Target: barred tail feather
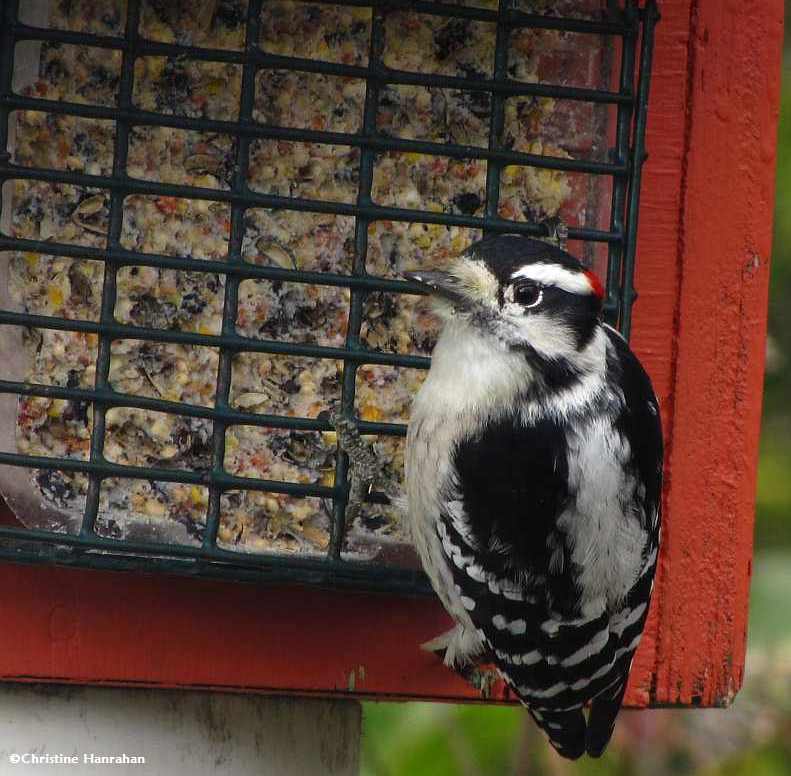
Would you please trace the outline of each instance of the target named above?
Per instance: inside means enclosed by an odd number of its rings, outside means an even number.
[[[576,760],[586,752],[586,727],[585,718],[581,709],[562,711],[527,708],[537,725],[547,734],[550,743],[559,754],[567,759]]]

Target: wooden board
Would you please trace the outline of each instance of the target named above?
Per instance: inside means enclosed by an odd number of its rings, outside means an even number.
[[[72,687],[48,685],[27,686],[18,683],[0,685],[0,755],[6,772],[21,776],[36,776],[41,773],[164,774],[178,776],[358,776],[362,720],[360,702],[346,699],[305,699],[189,691]]]
[[[639,234],[637,288],[633,342],[653,378],[662,406],[667,442],[664,539],[659,578],[647,632],[636,659],[627,702],[635,707],[649,704],[716,705],[727,703],[742,683],[764,354],[783,9],[782,0],[724,3],[719,0],[665,0],[658,26]],[[480,696],[417,646],[449,625],[446,616],[433,600],[220,583],[168,577],[4,565],[0,567],[0,612],[6,637],[0,640],[0,679],[219,688],[226,690],[355,695],[360,697],[474,700]]]

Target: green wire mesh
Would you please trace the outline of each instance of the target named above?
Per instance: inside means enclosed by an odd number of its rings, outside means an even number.
[[[249,352],[336,359],[344,363],[340,411],[354,415],[356,370],[363,363],[427,369],[428,358],[379,352],[366,348],[360,337],[364,300],[370,292],[415,293],[408,283],[367,275],[368,225],[381,219],[479,228],[486,234],[507,232],[546,237],[547,224],[509,221],[497,215],[501,173],[506,165],[522,165],[612,178],[610,229],[569,228],[569,238],[608,246],[605,315],[628,336],[634,299],[635,244],[654,26],[658,19],[654,2],[613,7],[603,22],[534,15],[513,9],[507,0],[496,11],[434,2],[338,2],[373,9],[368,65],[364,67],[267,54],[258,47],[262,0],[249,0],[243,50],[239,52],[149,41],[139,37],[140,0],[128,0],[123,38],[27,26],[19,20],[19,1],[3,0],[0,59],[0,181],[26,179],[99,188],[111,193],[107,248],[86,247],[0,235],[0,250],[40,252],[103,262],[105,268],[100,320],[91,322],[0,310],[0,324],[84,332],[98,336],[95,388],[82,389],[0,380],[0,393],[91,402],[94,416],[88,461],[0,452],[0,464],[44,470],[82,471],[90,478],[80,533],[74,534],[0,526],[0,558],[19,562],[162,571],[243,580],[265,580],[406,592],[427,592],[427,580],[419,571],[343,559],[350,461],[339,451],[333,485],[303,484],[236,477],[224,470],[226,429],[237,424],[315,432],[333,430],[326,419],[291,418],[239,411],[228,403],[234,355]],[[331,536],[326,557],[237,553],[217,547],[222,494],[236,488],[332,500]],[[343,347],[331,347],[246,338],[237,333],[235,324],[240,283],[250,278],[345,287],[350,291],[349,324]],[[106,538],[95,531],[102,481],[111,476],[202,485],[210,492],[201,547]],[[448,76],[397,71],[383,65],[384,19],[394,9],[497,23],[493,78]],[[245,210],[254,206],[355,217],[354,262],[351,276],[247,264],[241,254]],[[131,265],[216,273],[225,276],[222,328],[216,335],[138,327],[119,323],[115,317],[117,271]],[[132,193],[228,202],[232,218],[227,262],[145,254],[121,247],[123,199]],[[614,144],[608,161],[576,160],[515,151],[501,144],[506,97],[523,94],[615,106]],[[375,159],[380,152],[393,150],[487,161],[484,216],[423,211],[376,205],[371,196]],[[366,90],[361,131],[355,134],[268,126],[252,121],[256,72],[265,68],[365,78]],[[251,142],[259,138],[330,143],[360,148],[359,181],[355,204],[276,196],[251,191],[247,184]],[[108,384],[111,342],[124,338],[215,347],[220,355],[214,406],[208,407],[118,393]],[[145,54],[239,64],[242,68],[240,111],[236,121],[164,115],[133,106],[134,61]],[[388,137],[376,129],[379,90],[391,83],[480,91],[491,95],[489,142],[486,148]],[[87,45],[121,52],[122,64],[117,107],[103,107],[18,95],[12,89],[16,43],[27,40]],[[618,91],[517,82],[507,75],[509,35],[515,28],[537,28],[612,36],[620,41],[620,81]],[[103,454],[107,410],[114,407],[131,407],[207,419],[213,424],[211,466],[207,471],[159,469],[110,463]],[[228,190],[137,180],[126,175],[130,128],[137,126],[166,127],[223,133],[236,139],[235,170]],[[7,152],[10,115],[20,109],[115,121],[112,174],[96,175],[15,165]],[[404,424],[358,421],[362,434],[404,436]]]

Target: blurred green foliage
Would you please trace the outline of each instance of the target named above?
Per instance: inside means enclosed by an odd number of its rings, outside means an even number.
[[[769,337],[759,478],[756,544],[758,550],[773,547],[791,547],[791,520],[789,516],[791,501],[791,370],[791,33],[787,24],[780,122],[778,136],[778,150],[775,223],[771,275],[769,314]],[[787,17],[791,10],[791,3],[786,2]]]
[[[791,776],[791,618],[788,607],[791,582],[791,30],[787,24],[778,151],[775,228],[771,276],[768,353],[757,506],[756,551],[751,597],[750,648],[745,686],[730,710],[622,712],[612,745],[600,761],[585,759],[573,764],[562,761],[545,744],[526,715],[518,708],[411,703],[407,704],[365,704],[362,776],[497,776],[509,774],[579,774],[583,776],[637,776],[698,774],[708,776]],[[786,1],[787,18],[791,18],[791,0]]]

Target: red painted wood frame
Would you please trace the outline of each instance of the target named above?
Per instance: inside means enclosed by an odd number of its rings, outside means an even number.
[[[647,138],[650,157],[645,169],[638,246],[637,287],[633,344],[652,376],[662,407],[667,442],[664,540],[657,586],[648,626],[634,666],[627,702],[635,707],[651,704],[713,705],[730,701],[743,677],[765,337],[783,10],[783,1],[664,0],[657,36]],[[0,565],[0,679],[189,687],[304,694],[348,694],[363,697],[457,700],[476,700],[477,693],[417,646],[449,625],[435,600],[215,582],[161,576],[8,565]]]

